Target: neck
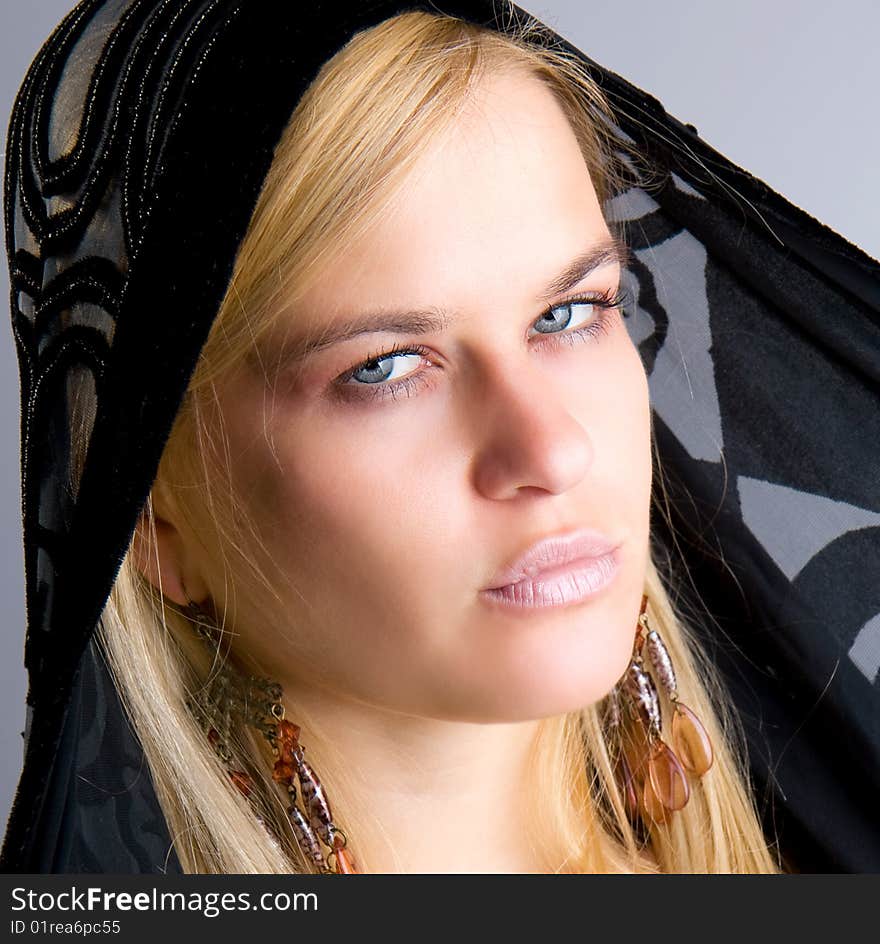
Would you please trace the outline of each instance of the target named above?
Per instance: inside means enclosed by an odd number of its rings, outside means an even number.
[[[550,871],[530,832],[531,820],[528,805],[534,786],[532,758],[539,721],[504,724],[482,724],[437,720],[399,714],[357,703],[340,701],[318,694],[303,695],[300,689],[288,716],[302,726],[301,740],[310,763],[322,779],[336,822],[347,834],[350,852],[360,873],[513,873]],[[348,822],[357,823],[357,832],[349,832]]]

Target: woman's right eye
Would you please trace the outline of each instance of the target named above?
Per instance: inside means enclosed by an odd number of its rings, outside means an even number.
[[[411,346],[400,345],[374,355],[347,371],[335,382],[343,396],[364,399],[390,396],[396,399],[398,392],[410,396],[419,383],[417,378],[423,371],[419,370],[419,361],[428,357],[430,353],[428,349],[419,345]],[[397,366],[410,367],[405,371],[399,371]]]
[[[406,366],[405,359],[411,360],[411,371],[418,368],[418,360],[423,356],[421,352],[406,349],[397,351],[391,351],[363,363],[348,374],[349,378],[358,378],[361,383],[368,385],[383,383],[387,381],[397,382],[408,373],[397,369]]]

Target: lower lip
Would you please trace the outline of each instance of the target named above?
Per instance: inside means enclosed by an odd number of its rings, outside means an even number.
[[[545,571],[539,575],[504,587],[483,590],[480,595],[505,606],[520,609],[562,607],[594,597],[612,582],[618,572],[619,564],[616,553],[612,553],[603,557],[585,559]]]

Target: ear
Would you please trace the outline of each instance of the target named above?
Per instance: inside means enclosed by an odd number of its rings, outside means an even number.
[[[149,516],[146,510],[141,514],[132,539],[132,559],[139,572],[157,588],[165,598],[185,607],[190,599],[200,603],[208,597],[208,589],[179,531],[171,521],[157,513],[154,504],[153,520],[155,527],[155,534],[151,536],[149,528]]]

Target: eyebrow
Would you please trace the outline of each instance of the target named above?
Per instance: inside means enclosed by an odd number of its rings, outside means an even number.
[[[277,365],[292,366],[304,361],[313,354],[337,344],[365,334],[382,333],[421,335],[441,332],[450,325],[451,313],[435,308],[399,310],[379,309],[359,316],[355,319],[346,319],[332,325],[318,335],[286,340],[276,351],[272,359]],[[613,264],[626,265],[630,257],[629,247],[621,240],[612,236],[595,244],[579,255],[556,276],[538,297],[545,302],[568,291],[598,268]]]

